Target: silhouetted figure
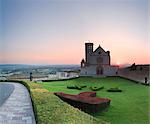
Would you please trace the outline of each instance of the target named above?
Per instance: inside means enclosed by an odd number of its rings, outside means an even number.
[[[116,75],[118,75],[118,71],[116,71]]]
[[[30,72],[30,81],[34,80],[33,79],[32,72]]]
[[[145,82],[147,85],[147,77],[145,77]]]

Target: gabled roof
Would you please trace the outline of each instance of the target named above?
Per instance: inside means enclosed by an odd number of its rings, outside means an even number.
[[[105,50],[99,45],[99,47],[92,53],[98,53],[99,52],[103,53],[104,52],[105,54]]]

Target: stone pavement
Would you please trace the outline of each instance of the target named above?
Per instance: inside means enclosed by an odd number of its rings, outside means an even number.
[[[13,84],[15,88],[11,95],[9,97],[3,104],[4,105],[0,106],[0,124],[36,124],[34,115],[31,101],[30,96],[27,89],[26,88],[26,87],[21,84],[17,83],[10,83],[12,84]],[[9,83],[11,82],[7,82]]]

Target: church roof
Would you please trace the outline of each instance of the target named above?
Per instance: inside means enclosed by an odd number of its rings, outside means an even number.
[[[106,51],[99,45],[99,46],[93,53],[101,52],[101,53]]]

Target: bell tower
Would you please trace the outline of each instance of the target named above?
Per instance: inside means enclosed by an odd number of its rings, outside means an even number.
[[[85,58],[87,65],[89,62],[89,57],[93,52],[93,43],[85,43]]]

